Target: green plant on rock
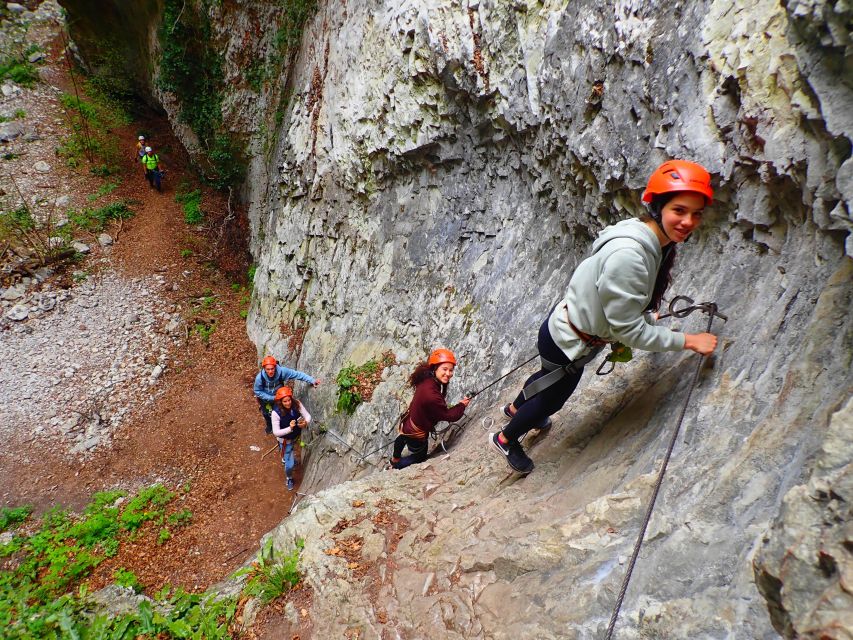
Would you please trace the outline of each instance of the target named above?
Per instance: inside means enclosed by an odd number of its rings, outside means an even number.
[[[266,542],[257,562],[252,567],[238,571],[235,576],[249,574],[249,578],[242,593],[253,597],[257,597],[265,604],[282,595],[298,584],[301,579],[298,567],[301,552],[304,547],[304,540],[300,539],[296,540],[294,549],[290,553],[284,554],[275,554],[272,548],[272,540],[270,537]]]
[[[338,397],[336,405],[336,412],[352,415],[360,404],[370,400],[374,389],[381,379],[382,371],[387,367],[396,363],[396,356],[390,351],[386,351],[379,359],[371,360],[359,366],[349,365],[343,368],[336,377],[336,383],[338,387]]]

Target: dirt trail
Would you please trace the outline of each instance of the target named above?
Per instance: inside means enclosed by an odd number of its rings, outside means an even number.
[[[179,499],[181,508],[192,510],[192,522],[160,546],[151,541],[123,544],[119,555],[101,564],[91,585],[96,588],[111,579],[112,570],[119,565],[135,572],[150,594],[167,582],[196,592],[220,580],[243,563],[258,546],[258,539],[288,513],[294,494],[284,490],[281,463],[275,452],[261,457],[275,442],[263,433],[263,423],[251,393],[251,381],[257,369],[255,348],[247,338],[240,311],[246,307],[245,292],[234,291],[235,272],[246,273],[239,254],[220,256],[224,271],[201,257],[208,253],[210,240],[184,223],[181,205],[173,199],[181,180],[196,181],[165,119],[153,117],[114,132],[126,149],[116,197],[139,202],[133,206],[134,217],[124,222],[109,258],[112,268],[127,278],[159,274],[169,283],[179,283],[176,291],[164,286],[164,293],[186,318],[200,312],[192,303],[203,296],[216,298],[216,327],[207,344],[191,331],[181,353],[173,353],[161,383],[166,389],[151,409],[137,410],[119,427],[111,448],[98,448],[89,459],[71,458],[50,439],[8,443],[0,455],[0,489],[11,489],[7,505],[33,504],[39,512],[57,504],[79,509],[94,491],[115,488],[134,488],[160,480],[172,488],[188,487]],[[150,189],[132,155],[138,131],[145,131],[158,148],[168,171],[162,194]],[[69,79],[61,57],[61,48],[55,40],[40,74],[46,82],[70,91]],[[220,216],[226,205],[222,195],[203,189],[203,208]],[[78,184],[88,172],[86,165],[74,170],[60,165],[55,171]],[[21,446],[27,447],[27,464],[20,459]],[[91,178],[91,192],[97,189],[99,179]],[[56,123],[56,113],[45,112]],[[90,256],[86,266],[97,262]],[[297,484],[302,470],[296,469]]]

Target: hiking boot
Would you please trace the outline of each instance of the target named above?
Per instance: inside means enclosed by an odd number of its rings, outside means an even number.
[[[534,463],[525,453],[519,442],[511,442],[506,445],[499,441],[499,432],[489,434],[489,439],[492,444],[500,453],[504,455],[509,466],[515,471],[522,474],[529,474],[534,468]]]
[[[271,426],[269,427],[265,427],[265,434],[269,435],[272,434],[272,428]]]
[[[293,479],[291,478],[287,478],[286,485],[287,483],[287,489],[291,491],[294,490],[295,484]]]

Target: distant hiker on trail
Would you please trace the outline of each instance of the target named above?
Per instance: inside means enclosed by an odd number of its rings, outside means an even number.
[[[255,378],[253,390],[266,424],[265,432],[269,435],[272,431],[271,413],[272,405],[275,401],[275,393],[289,380],[295,379],[303,381],[315,387],[319,386],[321,381],[307,374],[279,365],[276,359],[271,356],[266,356],[262,362],[262,368]]]
[[[145,176],[151,186],[161,191],[162,166],[160,165],[159,156],[155,154],[150,146],[146,146],[144,155],[141,158],[141,162],[145,169]]]
[[[282,461],[285,472],[287,490],[294,490],[294,481],[291,473],[296,464],[294,452],[294,446],[301,434],[302,429],[306,428],[311,421],[311,416],[299,400],[293,397],[293,390],[287,386],[280,387],[274,397],[274,404],[271,416],[272,434],[278,438],[280,448],[283,452]]]
[[[534,464],[524,451],[519,440],[529,429],[550,427],[549,417],[561,409],[580,381],[584,366],[608,343],[629,353],[625,347],[660,352],[688,349],[704,355],[712,353],[717,344],[717,337],[711,333],[687,334],[654,325],[653,313],[658,310],[671,279],[670,273],[675,259],[675,245],[686,240],[700,224],[704,207],[712,202],[713,194],[709,172],[697,163],[672,159],[662,164],[652,173],[642,197],[650,211],[641,218],[621,221],[604,229],[593,244],[592,254],[580,263],[571,278],[564,298],[555,306],[539,329],[537,346],[543,367],[526,380],[522,392],[502,410],[511,421],[500,432],[488,434],[491,445],[503,455],[513,470],[525,474],[533,470]]]
[[[145,155],[145,149],[147,145],[146,140],[144,135],[139,135],[138,140],[136,146],[136,154],[133,160],[141,161],[141,157]]]
[[[448,384],[453,375],[456,362],[455,354],[448,349],[437,349],[431,353],[426,362],[419,363],[409,378],[409,384],[415,389],[415,393],[407,411],[402,415],[399,427],[400,433],[394,442],[391,464],[391,468],[402,469],[412,464],[420,463],[426,460],[428,447],[428,436],[434,429],[436,424],[441,421],[454,422],[460,419],[469,403],[471,398],[465,397],[455,406],[448,408],[445,398]],[[408,447],[410,454],[401,458],[404,447]]]

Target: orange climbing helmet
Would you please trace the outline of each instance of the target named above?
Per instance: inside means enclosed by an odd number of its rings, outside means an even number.
[[[713,190],[710,183],[710,174],[702,165],[690,161],[680,160],[670,160],[660,165],[651,175],[642,197],[643,202],[650,203],[655,195],[677,192],[690,191],[702,194],[706,199],[706,204],[711,204],[713,199]]]
[[[276,392],[274,397],[274,401],[278,402],[285,397],[293,397],[293,391],[291,387],[287,386],[281,386]]]
[[[265,367],[269,365],[275,366],[278,364],[276,359],[272,356],[266,356],[262,361],[262,367]]]
[[[429,356],[427,363],[430,366],[437,366],[446,363],[456,365],[456,358],[453,352],[447,349],[440,348],[433,351]]]

